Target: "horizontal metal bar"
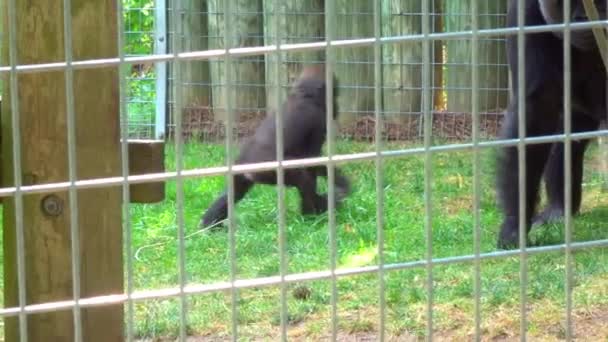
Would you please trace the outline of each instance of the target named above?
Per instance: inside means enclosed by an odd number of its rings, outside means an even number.
[[[107,67],[123,64],[134,64],[164,62],[178,60],[204,60],[221,59],[228,55],[235,57],[260,55],[277,51],[292,52],[323,50],[329,46],[346,48],[372,46],[376,38],[372,38],[326,41],[306,43],[274,45],[198,51],[130,57],[125,58],[123,63],[120,58],[97,59],[74,61],[71,65],[76,69],[83,69]],[[472,31],[432,33],[427,35],[418,34],[384,37],[379,40],[380,44],[391,44],[429,40],[443,40],[468,39],[472,37]],[[54,63],[28,64],[16,66],[16,72],[21,73],[30,73],[62,70],[67,67],[67,62],[56,62]],[[486,29],[477,31],[476,37],[488,37],[514,35],[520,30],[516,27],[510,28]],[[554,31],[562,31],[565,26],[560,24],[537,26],[528,26],[522,29],[525,33],[536,33]],[[569,25],[572,30],[582,30],[604,25],[608,26],[608,21],[588,21]],[[11,66],[1,66],[0,73],[6,73],[11,70]]]
[[[280,163],[276,161],[257,163],[233,165],[230,169],[226,166],[222,166],[197,169],[182,170],[179,177],[184,178],[196,178],[225,175],[230,173],[235,174],[276,170],[279,166],[287,169],[334,164],[341,164],[349,162],[375,160],[379,155],[375,152],[369,152],[334,155],[330,158],[325,157],[285,160]],[[125,180],[122,176],[81,180],[76,181],[74,185],[76,189],[102,188],[112,186],[121,186]],[[178,178],[177,172],[162,172],[128,176],[126,180],[127,184],[139,184],[174,180]],[[45,193],[68,190],[71,184],[67,181],[54,183],[20,186],[20,193],[26,194]],[[424,147],[406,149],[382,151],[379,157],[386,158],[395,158],[416,155],[425,153]],[[474,143],[462,143],[437,146],[433,146],[428,149],[433,153],[471,150],[475,147]],[[541,136],[521,139],[527,145],[560,142],[564,141],[566,134]],[[511,146],[516,146],[520,139],[501,140],[480,142],[476,145],[479,148],[489,148]],[[574,133],[569,135],[572,141],[608,136],[608,130],[600,130],[592,132]],[[15,187],[0,188],[0,198],[12,196],[17,192]]]
[[[336,269],[334,273],[330,270],[309,272],[286,275],[284,277],[278,276],[236,280],[232,282],[220,282],[209,284],[196,284],[186,285],[182,292],[188,295],[197,295],[236,289],[265,287],[278,285],[282,282],[290,283],[331,279],[333,274],[337,277],[343,277],[374,273],[378,272],[379,265],[359,267]],[[181,296],[182,290],[178,287],[153,290],[137,291],[130,295],[124,294],[108,295],[84,298],[77,301],[71,300],[29,305],[24,307],[23,312],[30,314],[72,309],[77,304],[80,308],[102,306],[124,303],[129,301],[161,300]],[[434,266],[473,262],[477,257],[473,254],[463,256],[449,257],[400,263],[384,264],[384,271],[397,271],[409,269],[426,267],[429,262]],[[569,248],[573,251],[608,247],[608,239],[572,243]],[[521,249],[498,251],[480,254],[478,260],[488,260],[520,256]],[[553,252],[563,252],[566,247],[565,243],[551,246],[530,247],[525,250],[528,255],[534,255]],[[19,307],[11,307],[0,310],[0,317],[15,316],[22,312]]]

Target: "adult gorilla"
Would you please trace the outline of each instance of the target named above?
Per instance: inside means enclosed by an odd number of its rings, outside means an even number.
[[[562,32],[525,33],[525,94],[526,120],[525,124],[527,137],[557,134],[563,132],[564,65]],[[583,30],[571,30],[571,94],[572,132],[595,131],[606,112],[606,72],[591,29]],[[528,232],[532,223],[542,223],[564,216],[564,143],[550,144],[537,144],[526,146],[526,223]],[[498,239],[498,248],[511,248],[517,246],[519,240],[518,219],[519,215],[518,156],[517,147],[505,147],[498,160],[498,197],[505,215]],[[512,78],[512,95],[502,132],[503,139],[518,138],[518,57],[517,37],[513,35],[507,38],[508,61]],[[563,0],[525,0],[525,25],[530,26],[561,23],[563,19]],[[580,207],[584,152],[588,144],[588,140],[572,141],[572,210],[575,214]],[[543,172],[548,196],[548,206],[533,219]],[[582,0],[571,0],[571,22],[578,22],[588,20]],[[517,26],[518,0],[510,0],[506,25],[512,27]],[[606,0],[594,0],[601,18],[606,18]]]

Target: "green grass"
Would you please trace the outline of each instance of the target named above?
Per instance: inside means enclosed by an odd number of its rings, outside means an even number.
[[[424,160],[421,155],[386,160],[384,170],[385,263],[395,263],[422,260],[425,256]],[[432,189],[433,256],[442,258],[473,253],[472,152],[451,152],[433,155]],[[176,183],[167,184],[167,198],[163,203],[150,205],[132,205],[133,250],[141,249],[134,263],[135,290],[152,289],[175,286],[178,282]],[[373,161],[344,164],[343,169],[353,183],[353,192],[337,212],[337,261],[340,268],[377,264],[376,196],[375,167]],[[276,190],[269,186],[256,186],[237,207],[236,260],[237,277],[241,279],[272,276],[279,274],[279,261]],[[299,199],[294,189],[287,189],[287,253],[289,273],[325,270],[330,266],[330,248],[327,215],[304,217],[299,214]],[[435,312],[434,319],[438,331],[473,331],[474,265],[467,263],[438,266],[433,271]],[[386,274],[387,327],[392,335],[424,335],[427,292],[425,269],[409,269]],[[519,257],[481,262],[481,298],[484,329],[490,333],[503,313],[504,329],[518,330],[517,308],[519,301]],[[377,330],[379,306],[379,279],[377,273],[338,279],[337,285],[339,325],[344,334],[371,333]],[[331,283],[328,279],[309,283],[289,285],[288,315],[290,335],[297,336],[320,337],[330,332]],[[197,234],[186,239],[186,270],[189,283],[210,283],[229,280],[231,267],[228,232],[222,230]],[[279,287],[240,290],[238,298],[238,332],[245,338],[273,338],[278,331],[280,322]],[[527,293],[532,306],[564,308],[564,256],[558,252],[529,257],[529,278]],[[608,295],[605,289],[608,270],[608,253],[604,248],[575,253],[576,274],[574,296],[577,308],[591,308],[608,303]],[[188,330],[192,335],[230,336],[231,297],[229,292],[188,296]],[[608,238],[608,231],[604,226],[608,212],[601,199],[601,176],[594,160],[597,149],[593,146],[586,165],[584,211],[575,221],[574,240],[584,241]],[[175,336],[178,332],[180,304],[177,298],[163,301],[148,301],[136,305],[136,335],[143,337]],[[495,250],[496,231],[500,221],[493,188],[494,166],[494,151],[486,150],[481,153],[481,250],[486,253]],[[224,187],[224,177],[185,180],[184,218],[186,234],[196,233],[199,216]],[[223,145],[189,143],[184,147],[184,168],[222,165],[224,161]],[[555,224],[537,228],[532,235],[532,242],[543,246],[563,242],[563,225]],[[338,152],[373,150],[373,145],[340,141]],[[175,169],[175,161],[172,147],[168,145],[167,168]],[[296,287],[310,295],[302,300],[294,297],[292,291]],[[535,315],[531,320],[531,330],[547,323]],[[392,144],[391,148],[405,147]]]

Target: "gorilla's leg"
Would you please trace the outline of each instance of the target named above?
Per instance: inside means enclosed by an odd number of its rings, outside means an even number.
[[[350,185],[348,178],[345,177],[338,168],[335,168],[334,178],[335,182],[336,190],[335,195],[336,201],[342,202],[341,201],[343,200],[347,197],[351,190]]]
[[[544,172],[545,186],[548,199],[547,207],[533,219],[533,225],[543,224],[562,219],[565,212],[565,183],[564,164],[565,152],[563,143],[554,143],[551,153]],[[576,215],[579,211],[582,198],[582,182],[583,174],[584,154],[590,140],[571,141],[571,166],[572,214]],[[600,125],[593,119],[583,115],[575,115],[573,112],[573,119],[572,128],[573,132],[595,131]]]
[[[340,202],[346,198],[349,194],[351,190],[349,181],[340,170],[336,167],[334,170],[335,197],[336,201]],[[315,166],[314,169],[317,176],[327,177],[327,170],[326,166]]]
[[[289,186],[294,186],[297,188],[301,198],[301,211],[303,215],[324,213],[323,212],[327,210],[327,205],[325,197],[317,194],[316,189],[316,172],[312,169],[295,169],[291,170],[286,170],[285,175],[285,184]]]
[[[498,174],[497,181],[499,200],[505,216],[501,228],[497,244],[499,248],[513,248],[519,243],[519,164],[517,147],[513,146],[504,148],[498,162],[497,169]],[[526,202],[525,208],[526,212],[525,222],[526,226],[526,232],[529,231],[531,219],[535,209],[542,175],[551,148],[551,144],[533,144],[525,146]],[[538,136],[551,134],[557,131],[555,120],[549,120],[556,115],[558,109],[544,103],[536,103],[531,99],[527,99],[527,106],[526,121],[527,136]],[[506,115],[502,136],[506,139],[514,139],[518,137],[518,120],[517,113],[513,111]]]
[[[225,219],[228,214],[228,199],[227,188],[222,195],[211,205],[202,218],[199,226],[207,226],[212,225]],[[234,202],[235,204],[242,199],[251,188],[254,183],[241,174],[234,175]]]

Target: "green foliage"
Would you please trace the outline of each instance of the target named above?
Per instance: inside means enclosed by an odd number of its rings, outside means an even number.
[[[152,53],[154,46],[153,34],[154,30],[154,11],[155,5],[153,0],[123,0],[123,12],[125,27],[126,42],[125,49],[126,54],[131,55],[140,55]]]
[[[127,109],[129,120],[129,136],[149,138],[153,131],[155,115],[155,100],[156,96],[154,68],[150,68],[140,65],[134,65],[128,74],[127,91]],[[153,0],[123,0],[123,12],[125,27],[125,54],[130,55],[145,55],[152,54],[154,50],[154,34],[155,4]]]

